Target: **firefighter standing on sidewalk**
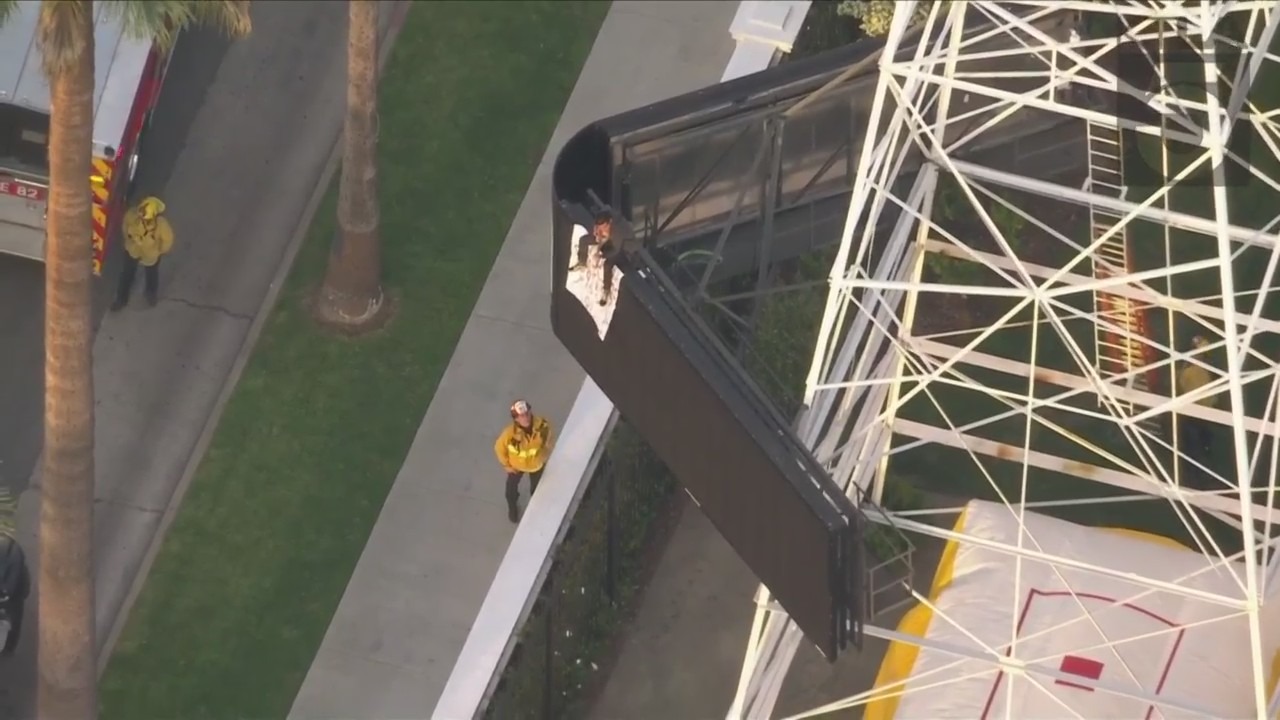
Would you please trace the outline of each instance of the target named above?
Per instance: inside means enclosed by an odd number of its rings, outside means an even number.
[[[530,404],[523,400],[518,400],[510,406],[511,423],[505,427],[495,442],[494,451],[506,474],[505,494],[510,522],[519,522],[519,511],[518,504],[520,479],[526,474],[530,477],[531,497],[536,490],[552,448],[551,426],[546,419],[532,414]]]
[[[144,294],[149,305],[154,306],[158,302],[159,264],[162,257],[170,251],[174,240],[172,227],[164,216],[165,204],[156,197],[145,197],[137,206],[126,213],[123,221],[124,247],[126,254],[125,263],[121,271],[116,297],[110,309],[119,310],[127,305],[139,264],[144,267]]]

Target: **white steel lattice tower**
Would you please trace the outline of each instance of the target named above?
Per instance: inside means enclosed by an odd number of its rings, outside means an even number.
[[[1011,619],[1024,612],[1021,588],[1034,567],[1065,589],[1091,633],[1078,633],[1079,643],[1118,658],[1123,679],[1082,681],[1095,696],[1149,704],[1155,717],[1220,715],[1188,687],[1151,687],[1135,678],[1133,657],[1116,648],[1136,638],[1116,638],[1074,591],[1095,577],[1126,585],[1130,595],[1104,604],[1137,606],[1156,595],[1199,610],[1180,630],[1223,627],[1222,637],[1238,638],[1249,712],[1274,717],[1272,663],[1279,644],[1268,614],[1276,609],[1275,492],[1280,299],[1269,294],[1278,281],[1277,224],[1280,218],[1279,72],[1270,54],[1280,13],[1272,2],[898,2],[884,49],[843,239],[834,262],[799,425],[799,436],[879,524],[1007,558],[1011,587],[990,587],[989,601]],[[974,675],[1006,676],[1001,693],[1040,691],[1064,679],[1062,668],[1012,642],[989,643],[959,614],[910,581],[897,585],[964,642],[944,643],[894,629],[894,621],[874,615],[867,635],[944,654],[952,660],[904,683],[849,689],[851,698],[813,710],[816,715],[903,693],[937,692]],[[1029,530],[1026,517],[1042,512],[1085,525],[1124,527],[1172,537],[1201,555],[1204,569],[1175,578],[1075,556]],[[731,717],[772,718],[784,678],[803,638],[762,586]],[[993,539],[949,522],[928,523],[978,496],[997,503],[1018,529],[1015,539]],[[877,509],[890,485],[907,474],[957,502],[924,510]],[[1057,145],[1001,148],[1002,122],[1031,114],[1062,131]],[[1037,174],[1037,153],[1078,153],[1078,172],[1050,178]],[[1060,717],[1089,715],[1068,701],[1054,699]],[[997,715],[1017,718],[1013,703]]]

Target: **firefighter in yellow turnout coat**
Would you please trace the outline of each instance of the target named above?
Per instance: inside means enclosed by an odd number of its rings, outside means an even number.
[[[519,521],[519,481],[526,474],[530,476],[531,496],[536,490],[552,448],[552,432],[549,422],[544,418],[533,415],[529,404],[523,400],[517,400],[510,408],[512,422],[501,432],[494,445],[495,454],[506,473],[505,493],[510,521],[514,523]]]
[[[139,264],[144,268],[144,291],[147,302],[154,307],[158,299],[159,265],[161,258],[171,250],[174,239],[172,227],[163,215],[165,204],[156,197],[146,197],[126,213],[123,222],[124,248],[126,252],[125,263],[121,271],[116,297],[111,309],[118,310],[127,305]]]

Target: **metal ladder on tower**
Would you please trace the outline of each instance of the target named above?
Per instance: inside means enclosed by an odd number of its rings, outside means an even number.
[[[1122,376],[1148,364],[1148,346],[1139,340],[1147,336],[1146,309],[1131,298],[1096,289],[1093,296],[1097,321],[1095,325],[1095,360],[1100,376],[1105,380]],[[1086,121],[1090,189],[1097,195],[1122,199],[1124,192],[1122,136],[1118,126],[1092,121]],[[1132,270],[1129,256],[1128,226],[1117,232],[1113,233],[1097,247],[1093,260],[1094,276],[1101,279]],[[1123,214],[1090,204],[1091,241],[1096,243],[1123,218]],[[1126,384],[1134,390],[1147,391],[1149,387],[1146,372],[1134,375]],[[1126,414],[1133,413],[1133,402],[1118,398],[1115,405]],[[1159,423],[1153,418],[1147,418],[1142,424],[1148,432],[1159,433]]]

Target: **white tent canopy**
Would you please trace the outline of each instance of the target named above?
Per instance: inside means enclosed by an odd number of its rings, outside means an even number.
[[[929,603],[922,603],[905,616],[899,631],[927,638],[928,645],[957,648],[989,657],[996,652],[1050,673],[1000,671],[990,660],[965,659],[938,649],[892,643],[876,682],[887,696],[868,705],[866,718],[1018,718],[1167,718],[1189,716],[1158,704],[1159,699],[1204,709],[1223,719],[1254,715],[1248,624],[1243,611],[1081,570],[1064,569],[967,544],[951,544],[943,554]],[[1243,566],[1225,566],[1168,539],[1121,530],[1087,527],[1027,511],[1022,543],[1045,553],[1223,595],[1243,595],[1236,578],[1243,577]],[[972,501],[956,523],[965,533],[1011,545],[1019,543],[1019,517],[1005,505]],[[1274,658],[1280,645],[1275,612],[1262,611],[1265,657]]]

